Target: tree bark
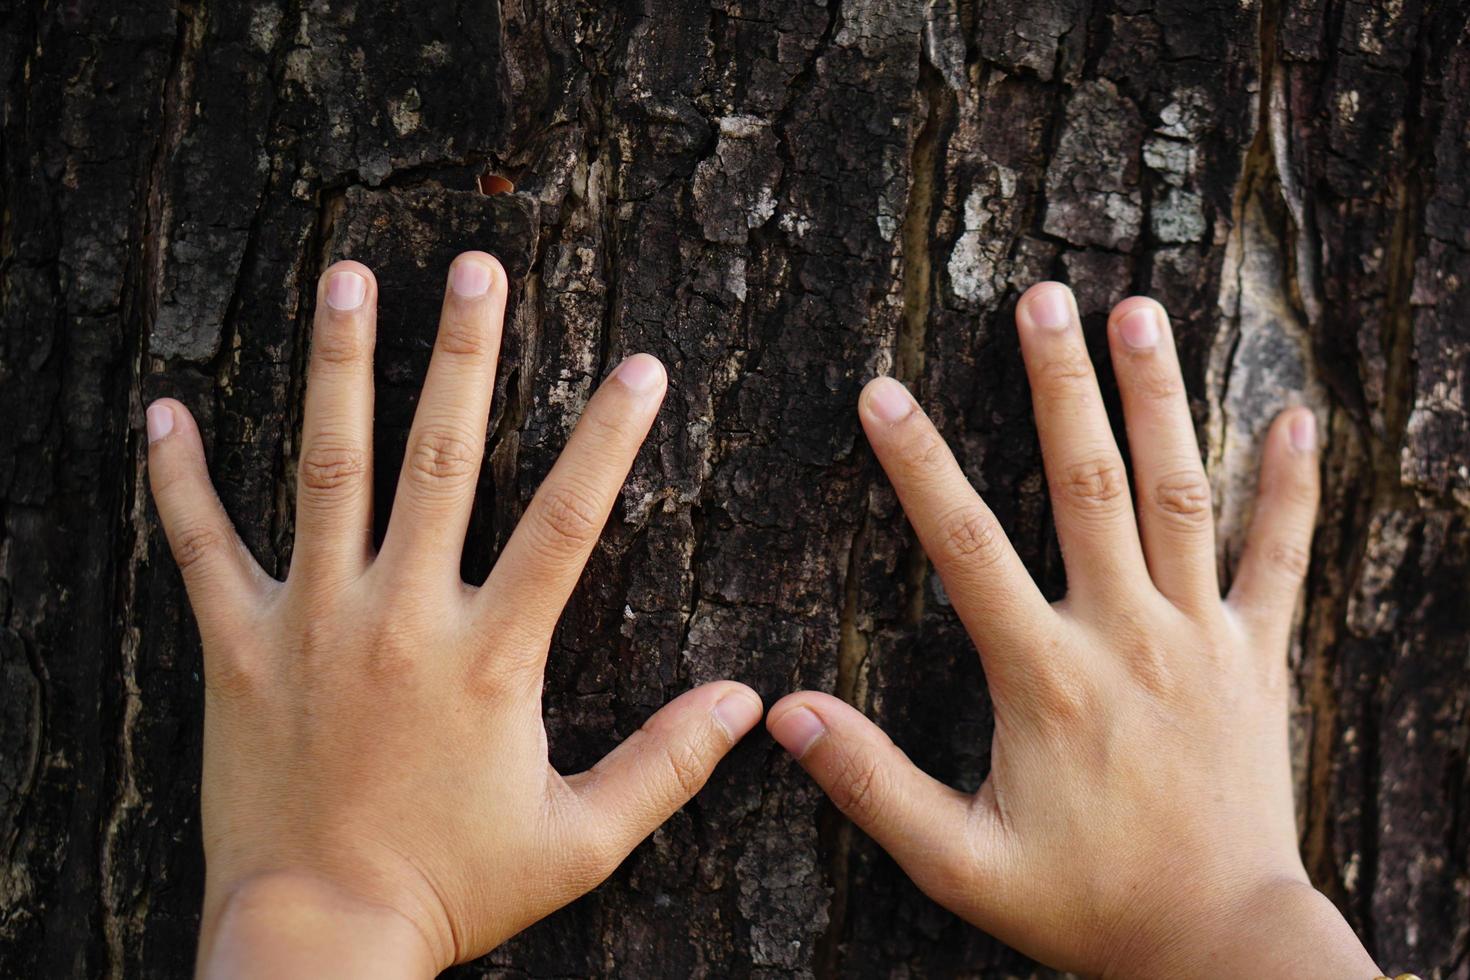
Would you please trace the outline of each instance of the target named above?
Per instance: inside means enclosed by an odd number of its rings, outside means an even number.
[[[1018,292],[1045,276],[1072,282],[1103,366],[1103,311],[1133,291],[1155,295],[1173,314],[1204,452],[1215,481],[1226,575],[1242,540],[1263,426],[1286,403],[1311,404],[1327,432],[1326,492],[1295,649],[1295,752],[1303,846],[1310,870],[1389,969],[1470,979],[1470,289],[1470,12],[1462,3],[1331,0],[805,0],[592,3],[516,0],[10,0],[0,4],[4,213],[0,258],[0,972],[7,976],[178,976],[190,969],[203,876],[197,809],[201,717],[200,645],[145,487],[142,404],[163,393],[181,397],[199,417],[219,493],[257,557],[279,575],[289,565],[296,452],[314,280],[328,260],[349,256],[373,266],[383,289],[377,371],[380,530],[432,338],[446,261],[465,247],[495,251],[517,281],[464,575],[481,577],[558,450],[593,384],[624,354],[646,349],[669,365],[670,395],[553,645],[544,700],[555,763],[582,768],[674,694],[699,681],[735,676],[772,699],[801,685],[831,690],[863,707],[929,772],[972,789],[987,772],[990,722],[979,663],[859,433],[854,397],[874,373],[892,372],[915,388],[1050,595],[1064,589],[1011,315]],[[926,900],[874,844],[841,820],[768,737],[759,732],[605,885],[458,976],[1049,976]],[[511,178],[514,194],[481,194],[484,173]]]

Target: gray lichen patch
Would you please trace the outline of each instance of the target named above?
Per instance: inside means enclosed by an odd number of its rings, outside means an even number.
[[[1174,97],[1159,113],[1160,122],[1156,129],[1161,135],[1183,140],[1196,141],[1203,135],[1215,112],[1213,101],[1207,92],[1197,87],[1186,87],[1175,92]]]
[[[1169,188],[1163,195],[1152,202],[1150,209],[1150,228],[1153,235],[1158,241],[1172,244],[1203,241],[1207,228],[1201,195],[1179,188]]]
[[[1143,216],[1142,197],[1139,187],[1139,151],[1144,129],[1136,107],[1107,79],[1080,84],[1068,101],[1060,140],[1046,172],[1046,210],[1042,230],[1076,245],[1091,245],[1127,251],[1133,247],[1140,230]]]
[[[1009,244],[1004,237],[993,234],[990,227],[997,216],[1007,216],[1014,208],[1014,200],[1017,190],[1017,174],[1012,170],[997,163],[980,168],[980,175],[970,187],[961,210],[959,228],[945,268],[949,286],[956,297],[968,304],[982,306],[989,303],[1004,289],[1009,278],[1007,257]]]
[[[750,230],[768,221],[776,211],[775,189],[781,178],[782,164],[776,152],[777,140],[768,120],[750,116],[730,116],[719,119],[719,135],[714,154],[700,162],[696,168],[692,186],[695,214],[709,242],[745,244]]]
[[[1156,136],[1146,141],[1143,148],[1144,165],[1156,173],[1168,184],[1175,187],[1182,187],[1194,174],[1198,153],[1194,144],[1179,140]]]

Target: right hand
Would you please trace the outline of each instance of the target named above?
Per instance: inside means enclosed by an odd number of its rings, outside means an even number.
[[[207,875],[200,962],[210,976],[426,975],[481,953],[602,881],[637,844],[698,791],[723,755],[760,719],[761,701],[751,689],[729,681],[704,685],[673,700],[590,770],[564,778],[551,766],[541,711],[542,674],[553,631],[661,403],[667,380],[658,360],[644,353],[624,360],[588,402],[565,450],[535,495],[482,589],[461,582],[459,568],[483,451],[506,300],[506,274],[491,255],[467,252],[454,262],[382,549],[373,553],[371,471],[376,283],[366,266],[345,261],[328,270],[319,289],[303,424],[295,545],[285,582],[267,576],[243,547],[212,489],[197,425],[180,403],[165,399],[148,408],[149,470],[155,500],[200,626],[204,648],[205,720],[202,803]]]
[[[1116,306],[1107,328],[1140,492],[1137,515],[1069,290],[1050,282],[1031,288],[1018,304],[1017,319],[1069,587],[1064,600],[1048,604],[929,420],[900,383],[878,378],[865,389],[859,405],[864,428],[952,602],[981,653],[995,714],[990,774],[976,794],[962,794],[921,772],[862,713],[816,691],[790,694],[771,709],[767,726],[849,817],[885,847],[925,892],[969,921],[1044,963],[1080,973],[1125,977],[1272,976],[1368,979],[1378,971],[1339,913],[1309,882],[1298,854],[1288,751],[1286,654],[1297,596],[1306,570],[1318,491],[1315,420],[1305,408],[1282,413],[1267,435],[1254,523],[1230,595],[1222,601],[1217,580],[1211,490],[1203,470],[1166,316],[1157,302],[1135,297]]]

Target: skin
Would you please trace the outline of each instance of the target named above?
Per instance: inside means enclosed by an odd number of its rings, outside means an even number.
[[[507,289],[504,272],[490,255],[467,252],[451,268],[438,337],[381,551],[371,547],[372,349],[377,286],[365,266],[340,262],[320,284],[298,475],[297,534],[287,581],[271,580],[242,546],[211,488],[196,424],[178,401],[149,407],[150,475],[158,510],[188,588],[204,642],[206,705],[202,806],[208,875],[198,964],[206,977],[425,976],[482,953],[604,879],[636,844],[693,795],[762,711],[754,691],[729,681],[702,686],[673,701],[590,771],[565,778],[550,767],[539,702],[549,638],[663,398],[664,371],[646,354],[626,360],[600,388],[482,588],[462,583],[458,570],[486,429]],[[1304,409],[1283,413],[1266,439],[1256,520],[1228,598],[1219,597],[1211,503],[1164,311],[1143,297],[1121,302],[1107,328],[1141,494],[1135,508],[1068,291],[1043,283],[1023,296],[1017,315],[1069,585],[1065,600],[1048,605],[912,396],[890,378],[870,383],[859,404],[866,433],[983,658],[996,718],[991,774],[977,794],[963,795],[923,774],[860,712],[825,694],[799,691],[773,707],[767,726],[854,821],[891,852],[924,891],[971,922],[1050,965],[1099,977],[1372,977],[1378,972],[1336,909],[1311,887],[1297,852],[1288,756],[1286,650],[1314,521],[1318,468],[1314,420]]]
[[[1308,558],[1319,490],[1316,428],[1308,409],[1288,410],[1266,435],[1254,521],[1229,594],[1220,598],[1211,502],[1166,315],[1154,301],[1136,296],[1117,305],[1107,322],[1110,354],[1122,396],[1138,498],[1133,500],[1069,290],[1042,282],[1021,297],[1016,317],[1069,587],[1064,600],[1048,604],[930,421],[900,383],[878,378],[865,389],[858,409],[868,438],[982,659],[995,715],[991,773],[976,794],[962,794],[923,773],[861,712],[826,694],[799,691],[772,706],[767,727],[851,819],[884,847],[927,894],[972,923],[1047,964],[1079,974],[1129,978],[1267,976],[1340,980],[1379,972],[1342,917],[1309,882],[1298,853],[1288,754],[1288,637]]]
[[[295,543],[286,581],[267,577],[240,542],[210,484],[197,426],[181,403],[164,399],[148,409],[152,492],[202,632],[206,690],[202,815],[208,873],[198,967],[206,977],[428,976],[487,950],[604,880],[633,847],[698,791],[727,750],[758,722],[763,706],[750,688],[726,681],[702,686],[672,701],[591,770],[564,778],[549,763],[539,695],[551,634],[661,403],[667,382],[662,367],[646,354],[625,360],[600,387],[482,587],[460,581],[460,558],[482,455],[506,299],[506,274],[491,255],[466,252],[451,267],[436,344],[418,405],[385,539],[378,554],[371,545],[372,355],[377,289],[369,269],[348,261],[329,268],[319,287],[303,426]]]

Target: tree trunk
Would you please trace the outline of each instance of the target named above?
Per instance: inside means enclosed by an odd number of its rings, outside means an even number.
[[[1432,1],[734,0],[599,3],[517,0],[10,0],[0,4],[4,215],[0,282],[0,972],[7,976],[183,976],[191,963],[203,875],[197,812],[201,706],[199,640],[144,486],[143,401],[175,394],[198,414],[222,499],[262,564],[283,574],[290,556],[295,463],[314,279],[333,257],[366,261],[383,285],[377,368],[380,529],[431,341],[447,259],[469,246],[497,252],[517,282],[464,574],[480,577],[553,460],[593,383],[623,354],[646,349],[669,365],[670,396],[553,646],[544,701],[555,763],[580,769],[692,683],[734,676],[771,698],[802,685],[834,691],[865,709],[928,771],[970,789],[986,774],[991,723],[978,661],[860,435],[853,404],[864,380],[887,371],[912,384],[1051,595],[1064,589],[1011,315],[1018,292],[1045,276],[1072,282],[1103,362],[1103,311],[1128,292],[1150,292],[1172,311],[1231,567],[1248,513],[1262,426],[1285,403],[1312,404],[1328,433],[1327,488],[1295,650],[1297,790],[1307,865],[1388,968],[1470,978],[1470,290],[1470,37],[1465,4]],[[459,976],[1050,976],[931,903],[759,732],[605,885]],[[490,196],[476,188],[482,174],[509,177],[516,192]]]

